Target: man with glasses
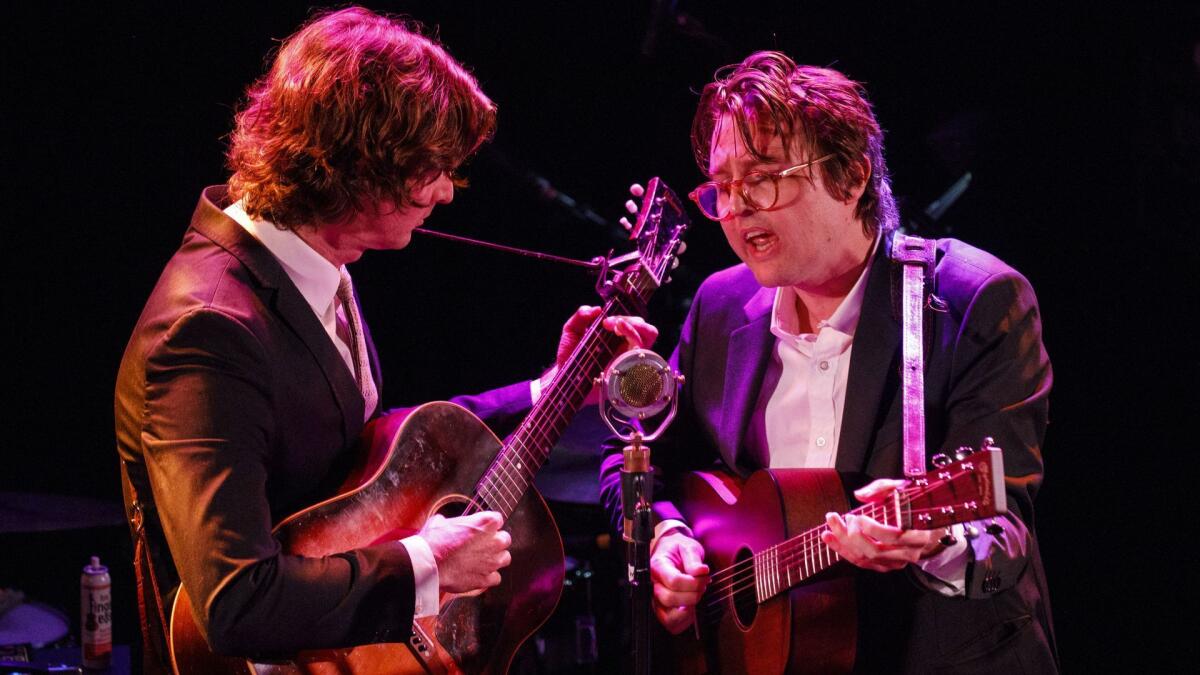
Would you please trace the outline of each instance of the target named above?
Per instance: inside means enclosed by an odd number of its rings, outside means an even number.
[[[681,474],[718,463],[743,477],[760,468],[836,468],[859,501],[880,502],[903,484],[899,316],[894,309],[900,290],[890,244],[898,219],[883,152],[882,133],[862,87],[834,70],[798,65],[780,52],[759,52],[724,70],[703,91],[691,134],[699,167],[710,178],[689,195],[705,215],[719,224],[742,264],[710,276],[698,290],[671,361],[686,376],[671,436],[656,444],[654,455],[665,481],[654,506],[656,526],[651,562],[656,614],[666,629],[677,634],[691,625],[708,579],[703,550],[676,504]],[[954,526],[953,533],[901,530],[865,516],[828,515],[823,542],[857,568],[858,628],[855,669],[866,672],[1049,672],[1057,669],[1045,581],[1034,532],[1033,501],[1042,479],[1041,453],[1051,378],[1034,291],[1021,275],[991,255],[953,239],[938,240],[934,281],[937,310],[926,309],[925,403],[929,456],[992,437],[1003,452],[1008,513],[994,522]],[[609,510],[619,515],[619,454],[610,454],[600,473]]]

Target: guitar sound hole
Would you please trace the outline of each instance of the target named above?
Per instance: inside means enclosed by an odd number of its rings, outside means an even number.
[[[733,605],[736,621],[740,628],[747,629],[753,624],[757,613],[758,605],[755,587],[755,578],[752,565],[749,561],[752,557],[752,552],[748,549],[743,548],[736,556],[736,562],[739,567],[744,564],[749,570],[744,577],[739,573],[739,581],[734,585],[733,600]]]
[[[464,497],[456,495],[449,495],[436,503],[433,512],[447,518],[451,518],[464,515],[468,506],[468,500]]]

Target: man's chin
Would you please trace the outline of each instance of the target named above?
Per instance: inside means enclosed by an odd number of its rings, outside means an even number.
[[[747,265],[754,276],[758,284],[766,288],[775,288],[781,286],[786,285],[774,271],[765,267],[748,263]]]

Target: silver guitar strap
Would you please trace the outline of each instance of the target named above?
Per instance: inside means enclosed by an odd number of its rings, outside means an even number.
[[[924,404],[924,342],[923,329],[927,287],[932,287],[936,248],[934,241],[914,236],[898,234],[893,237],[891,258],[902,265],[901,321],[902,334],[901,375],[903,414],[903,466],[905,476],[910,479],[922,478],[926,472],[926,450]]]

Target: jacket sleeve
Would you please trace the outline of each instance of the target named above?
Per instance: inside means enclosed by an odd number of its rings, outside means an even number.
[[[476,395],[466,395],[453,397],[450,401],[468,409],[486,423],[501,438],[512,432],[530,411],[532,407],[530,381],[523,381]]]
[[[278,421],[272,415],[274,391],[262,342],[238,320],[220,311],[199,308],[181,317],[148,353],[142,433],[147,469],[164,532],[202,632],[216,653],[250,657],[405,639],[410,630],[414,603],[411,563],[405,548],[396,542],[315,558],[285,554],[274,537],[267,488],[271,475],[271,441]]]
[[[1034,291],[1026,279],[1010,268],[986,278],[970,300],[953,341],[949,389],[944,415],[947,431],[943,448],[950,450],[965,445],[977,448],[984,437],[991,437],[1003,453],[1008,513],[994,522],[1002,529],[994,536],[981,527],[979,536],[970,539],[966,584],[967,597],[986,597],[1015,585],[1034,553],[1033,502],[1043,478],[1042,444],[1048,420],[1048,396],[1052,382],[1052,369],[1042,341],[1040,315]]]

